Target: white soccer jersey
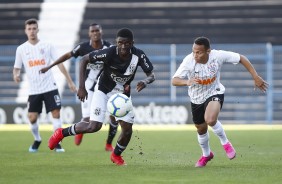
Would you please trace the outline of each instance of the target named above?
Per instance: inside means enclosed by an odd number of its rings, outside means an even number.
[[[56,84],[51,70],[45,73],[39,73],[39,70],[51,64],[54,60],[58,58],[58,56],[54,48],[51,44],[39,41],[36,45],[32,45],[31,43],[27,41],[18,47],[16,51],[16,56],[15,61],[14,68],[18,68],[21,69],[23,64],[25,69],[29,83],[29,95],[41,94],[47,92],[57,89],[57,85]]]
[[[226,62],[236,64],[238,64],[240,60],[240,54],[228,51],[218,50],[211,50],[208,62],[205,64],[198,63],[194,60],[193,53],[186,56],[174,75],[173,78],[178,77],[183,79],[186,78],[190,79],[195,78],[201,79],[199,84],[194,84],[188,87],[188,94],[192,103],[197,104],[201,104],[205,102],[209,97],[218,94],[222,94],[225,92],[225,88],[220,82],[220,71],[222,64]]]

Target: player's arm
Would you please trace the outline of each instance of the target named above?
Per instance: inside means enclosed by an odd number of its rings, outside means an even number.
[[[68,83],[68,85],[70,89],[72,92],[76,92],[76,90],[77,92],[76,87],[74,83],[66,69],[62,63],[58,64],[58,66],[60,70],[66,78]]]
[[[242,55],[240,55],[240,62],[249,72],[253,78],[254,79],[254,83],[255,87],[258,87],[261,91],[266,92],[266,91],[268,87],[268,83],[265,81],[260,77],[251,63],[248,59],[248,58]]]
[[[64,62],[65,61],[71,58],[72,56],[71,52],[68,52],[66,53],[60,57],[54,62],[50,65],[41,69],[40,72],[40,73],[44,73],[46,72],[54,66]]]
[[[149,84],[153,82],[154,80],[155,82],[155,74],[153,72],[150,72],[146,73],[147,77],[143,80],[138,82],[137,84],[136,91],[139,92],[147,86],[147,84]]]
[[[85,86],[86,76],[87,78],[86,73],[87,64],[90,62],[89,54],[87,54],[85,55],[81,58],[79,62],[80,62],[79,71],[79,88],[77,94],[78,98],[82,101],[84,101],[85,97],[87,100],[87,92]]]
[[[190,79],[183,79],[179,77],[174,77],[171,82],[173,86],[190,86],[197,83],[198,79],[193,78],[189,80]]]
[[[13,71],[13,80],[17,83],[21,82],[20,81],[20,77],[21,69],[19,68],[14,68]]]

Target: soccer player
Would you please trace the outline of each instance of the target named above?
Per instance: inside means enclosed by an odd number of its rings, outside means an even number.
[[[210,126],[212,130],[218,137],[229,159],[235,158],[236,152],[230,141],[228,139],[221,123],[218,119],[218,116],[223,104],[225,88],[220,82],[220,70],[223,63],[231,63],[235,64],[240,63],[246,68],[253,78],[254,82],[254,85],[264,92],[267,90],[268,85],[258,74],[248,59],[244,56],[234,52],[219,50],[211,50],[209,38],[203,37],[195,38],[191,53],[186,56],[174,75],[172,79],[172,85],[177,86],[188,86],[188,92],[191,102],[193,121],[197,130],[198,135],[197,136],[199,144],[202,150],[202,155],[194,167],[204,167],[214,156],[214,155],[209,146],[209,137],[208,126]]]
[[[77,45],[72,51],[68,52],[63,55],[53,63],[45,68],[41,69],[41,72],[44,73],[54,66],[67,60],[73,57],[77,58],[79,56],[83,56],[95,50],[103,49],[112,46],[110,43],[102,39],[102,27],[98,24],[94,23],[89,26],[88,34],[91,41],[83,42]],[[97,62],[92,64],[88,64],[86,73],[87,73],[85,84],[88,95],[88,98],[83,102],[81,102],[82,117],[81,121],[89,122],[90,112],[90,106],[96,82],[103,68],[103,62]],[[110,124],[108,136],[106,141],[105,150],[108,151],[113,151],[112,142],[117,132],[118,124],[113,116],[110,116]],[[76,134],[75,137],[75,144],[78,145],[82,142],[83,134]]]
[[[138,82],[136,89],[139,92],[156,79],[153,72],[153,65],[143,51],[133,46],[134,42],[133,36],[133,32],[127,28],[119,29],[116,35],[116,45],[102,50],[94,51],[82,57],[80,65],[80,70],[79,87],[77,95],[79,99],[83,101],[87,97],[87,93],[84,82],[86,77],[85,71],[88,63],[94,63],[100,61],[104,62],[104,69],[98,80],[92,99],[90,115],[90,122],[88,123],[82,121],[64,129],[57,129],[55,133],[49,138],[49,147],[52,151],[60,141],[65,137],[82,133],[93,133],[100,130],[105,117],[107,102],[110,96],[116,93],[123,93],[133,80],[138,67],[140,65],[147,77],[143,80]],[[131,110],[125,117],[115,117],[121,127],[121,132],[114,150],[110,157],[111,161],[117,165],[126,165],[126,164],[121,155],[129,143],[132,135],[132,126],[134,122],[134,114]]]
[[[38,23],[36,19],[29,19],[25,21],[25,33],[27,36],[28,40],[24,43],[17,47],[14,67],[13,72],[13,78],[16,83],[20,83],[20,75],[22,66],[23,64],[27,75],[29,83],[28,111],[28,118],[30,122],[31,130],[34,137],[34,141],[33,145],[29,147],[29,152],[37,152],[39,147],[41,143],[41,137],[39,132],[37,120],[39,115],[42,111],[43,102],[44,102],[47,113],[51,112],[53,118],[52,119],[53,127],[54,131],[58,128],[60,128],[62,124],[60,117],[61,101],[57,86],[51,71],[44,74],[39,74],[39,70],[43,67],[48,65],[51,61],[58,58],[54,48],[51,44],[44,42],[39,40],[38,36]],[[57,65],[66,78],[69,86],[72,91],[76,93],[76,88],[73,82],[65,68],[63,64]],[[59,143],[55,148],[56,152],[64,152],[64,150]]]

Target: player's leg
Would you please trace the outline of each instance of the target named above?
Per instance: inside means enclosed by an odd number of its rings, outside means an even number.
[[[133,111],[130,111],[126,116],[118,118],[116,116],[116,119],[119,123],[121,127],[121,133],[118,139],[114,150],[111,155],[111,161],[117,165],[126,165],[126,164],[121,155],[126,148],[130,141],[132,134],[132,126],[134,122],[134,115]]]
[[[212,130],[219,139],[226,153],[228,158],[231,159],[235,158],[236,154],[236,152],[232,145],[228,139],[222,125],[220,121],[218,121],[218,116],[224,101],[224,95],[217,95],[208,99],[209,101],[208,106],[207,104],[205,115],[205,119],[207,123],[212,129]]]
[[[115,118],[114,116],[109,116],[110,121],[109,123],[109,127],[108,136],[106,141],[105,150],[108,151],[112,152],[114,149],[112,145],[112,142],[117,132],[118,127],[118,123]]]
[[[88,98],[83,102],[81,102],[81,107],[82,117],[81,121],[85,122],[89,122],[90,118],[90,111],[91,103],[93,95],[93,91],[89,90],[87,90],[88,94]],[[77,146],[79,146],[81,143],[83,138],[83,134],[76,134],[74,138],[74,141]],[[88,89],[87,85],[86,88]],[[85,84],[87,84],[86,81]]]
[[[34,140],[33,144],[29,147],[29,152],[37,152],[42,140],[39,132],[38,117],[39,115],[42,111],[42,100],[40,95],[30,95],[28,99],[28,120],[29,118],[31,132],[34,138]]]
[[[46,111],[47,113],[51,112],[52,117],[51,121],[53,125],[53,130],[54,132],[58,129],[62,127],[62,122],[60,118],[61,101],[58,90],[54,90],[43,94],[44,98],[44,100]],[[65,152],[65,151],[62,147],[60,143],[55,147],[55,151],[58,152]]]
[[[193,104],[192,102],[192,109],[193,121],[197,130],[197,139],[200,147],[202,151],[202,154],[199,160],[196,162],[195,167],[203,167],[213,158],[213,154],[210,148],[209,141],[209,136],[208,127],[204,119],[205,107],[205,105],[203,104]]]
[[[106,109],[107,97],[103,92],[99,91],[96,92],[94,92],[93,97],[91,104],[90,115],[90,120],[91,121],[87,122],[82,121],[71,126],[63,129],[61,128],[56,130],[56,131],[51,137],[49,140],[49,145],[48,145],[51,150],[54,149],[57,144],[65,137],[66,137],[78,134],[92,133],[96,132],[100,130],[102,126],[102,122],[104,121]]]

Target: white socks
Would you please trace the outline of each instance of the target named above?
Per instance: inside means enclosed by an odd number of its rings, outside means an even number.
[[[37,141],[41,141],[41,136],[40,138],[38,123],[36,122],[33,124],[30,123],[30,127],[32,134],[33,135],[35,140]]]
[[[217,120],[216,124],[215,125],[211,127],[213,132],[217,135],[220,140],[221,144],[224,145],[229,142],[227,138],[224,130],[221,123],[219,123],[221,122]]]
[[[62,127],[62,123],[60,119],[52,118],[51,122],[52,121],[54,131],[57,129]]]
[[[208,132],[202,135],[197,134],[198,141],[200,146],[202,150],[203,156],[208,157],[210,154],[209,138],[209,132],[207,131]]]

